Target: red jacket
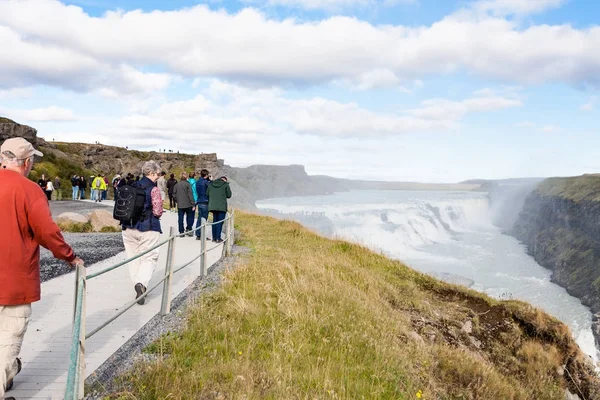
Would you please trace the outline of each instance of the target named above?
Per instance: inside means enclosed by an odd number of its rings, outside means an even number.
[[[41,291],[40,278],[40,257],[39,244],[51,251],[55,257],[69,262],[75,259],[74,250],[65,242],[59,227],[53,222],[46,195],[38,185],[16,172],[0,168],[0,305],[18,305],[31,303],[39,300]]]

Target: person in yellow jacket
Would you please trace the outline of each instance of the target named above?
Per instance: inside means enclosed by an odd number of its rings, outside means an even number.
[[[106,190],[107,188],[106,183],[101,175],[100,175],[96,177],[95,177],[92,183],[92,199],[96,202],[100,202],[102,201],[101,196],[102,191]]]

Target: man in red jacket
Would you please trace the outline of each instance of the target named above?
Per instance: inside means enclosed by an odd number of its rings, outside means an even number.
[[[0,399],[4,398],[5,391],[12,388],[13,379],[22,366],[18,357],[31,313],[31,303],[40,300],[41,287],[40,278],[40,245],[50,250],[55,257],[66,261],[73,266],[83,263],[64,240],[62,233],[52,219],[47,198],[38,185],[27,178],[33,166],[34,156],[43,156],[29,142],[22,138],[12,138],[5,141],[0,148],[0,220],[3,224],[0,233]]]

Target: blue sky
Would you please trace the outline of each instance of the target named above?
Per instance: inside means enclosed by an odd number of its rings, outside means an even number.
[[[233,167],[255,164],[305,164],[308,174],[431,182],[454,182],[473,178],[540,177],[600,173],[598,120],[600,103],[600,28],[593,17],[600,14],[600,3],[583,0],[488,0],[456,1],[412,0],[224,0],[218,1],[0,0],[0,114],[37,128],[42,138],[126,146],[143,150],[169,149],[192,153],[215,152]]]

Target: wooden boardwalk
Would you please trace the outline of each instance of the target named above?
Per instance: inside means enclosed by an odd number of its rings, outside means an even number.
[[[66,382],[71,341],[74,295],[74,272],[53,279],[42,284],[42,300],[33,304],[33,312],[20,356],[23,363],[22,372],[14,379],[14,388],[5,395],[19,399],[63,399]],[[142,327],[160,311],[162,291],[162,284],[152,294],[148,295],[145,306],[135,306],[102,330],[86,341],[86,372],[89,376]],[[136,297],[126,265],[87,282],[87,333],[113,315],[125,304]],[[181,265],[197,256],[200,251],[200,242],[193,237],[176,238],[175,245],[175,266]],[[176,297],[200,275],[200,261],[198,260],[173,276],[172,298]],[[168,237],[169,226],[173,226],[177,233],[177,214],[166,211],[161,220],[163,231],[161,241]],[[111,258],[87,267],[88,273],[98,271],[125,259],[124,252]],[[207,265],[211,266],[220,259],[223,245],[210,242],[206,243],[209,248]],[[151,286],[164,275],[167,248],[165,244],[161,249],[161,253]]]

